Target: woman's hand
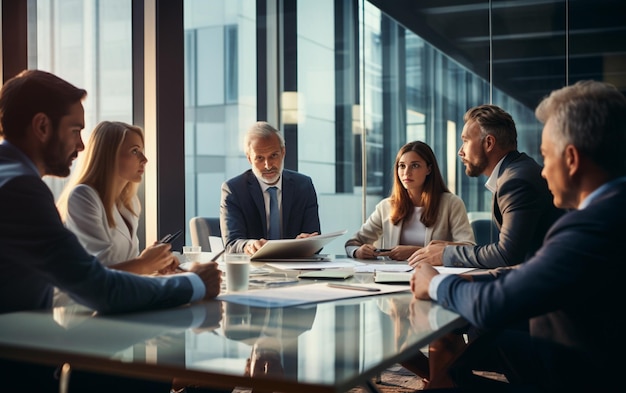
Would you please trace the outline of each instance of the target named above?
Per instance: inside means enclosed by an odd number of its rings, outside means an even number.
[[[393,260],[404,261],[408,259],[414,252],[421,248],[420,246],[404,245],[400,245],[393,247],[390,251],[384,252],[380,252],[376,255],[381,256],[387,256]]]
[[[157,272],[164,274],[175,271],[179,264],[178,259],[171,253],[171,244],[165,243],[155,243],[155,244],[144,249],[137,259],[135,264],[139,274],[150,274]]]
[[[379,254],[379,253],[375,251],[377,249],[371,244],[364,244],[361,246],[355,251],[354,256],[357,259],[376,259]]]

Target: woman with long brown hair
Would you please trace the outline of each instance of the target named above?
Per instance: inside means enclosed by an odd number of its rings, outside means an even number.
[[[379,256],[386,256],[395,260],[406,260],[418,249],[426,245],[433,240],[438,240],[466,244],[475,244],[474,234],[471,228],[464,203],[459,197],[451,193],[445,184],[432,149],[425,142],[414,141],[406,144],[398,151],[394,166],[394,182],[390,196],[378,203],[374,211],[360,229],[345,245],[347,255],[359,259],[373,259]]]

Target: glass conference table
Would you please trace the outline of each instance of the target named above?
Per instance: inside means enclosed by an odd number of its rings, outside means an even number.
[[[69,363],[73,369],[166,381],[176,378],[215,388],[251,388],[255,391],[280,392],[344,392],[360,384],[371,391],[378,390],[371,382],[373,377],[387,368],[410,357],[433,340],[466,323],[460,316],[428,301],[414,301],[407,285],[407,291],[388,294],[342,299],[289,307],[257,307],[217,300],[207,301],[172,309],[109,316],[97,315],[78,305],[56,308],[50,311],[8,313],[0,315],[0,357],[50,365]],[[360,283],[372,281],[372,274],[364,273],[347,280]],[[301,285],[320,281],[302,280]]]

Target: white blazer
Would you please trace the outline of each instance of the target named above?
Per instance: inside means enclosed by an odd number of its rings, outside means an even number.
[[[127,209],[114,207],[113,216],[115,223],[115,228],[109,227],[107,220],[103,203],[95,189],[87,185],[79,184],[69,194],[66,224],[67,228],[74,232],[83,246],[88,252],[97,257],[102,264],[108,266],[134,258],[139,255],[139,244],[137,236],[138,218]],[[138,215],[140,208],[139,201],[136,197],[133,201],[133,207]],[[124,221],[124,217],[130,225],[130,230]]]
[[[426,227],[425,236],[425,246],[432,240],[440,240],[458,242],[474,245],[476,241],[469,221],[464,203],[457,195],[447,192],[442,194],[438,215],[435,225],[431,227]],[[391,203],[388,197],[378,203],[374,211],[356,234],[345,243],[346,251],[349,256],[348,247],[359,246],[366,244],[372,244],[376,247],[385,248],[393,248],[399,244],[402,227],[402,221],[395,225],[390,220]]]

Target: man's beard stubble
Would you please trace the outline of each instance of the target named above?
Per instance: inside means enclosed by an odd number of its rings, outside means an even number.
[[[480,156],[478,158],[476,164],[471,163],[467,161],[464,162],[466,166],[466,174],[470,177],[477,177],[481,175],[485,170],[488,164],[487,155],[481,150]]]
[[[71,157],[64,157],[65,151],[64,153],[63,145],[60,140],[58,133],[57,131],[48,143],[44,151],[45,174],[47,175],[59,177],[65,177],[69,176],[72,162],[72,158],[78,153],[74,152]]]

